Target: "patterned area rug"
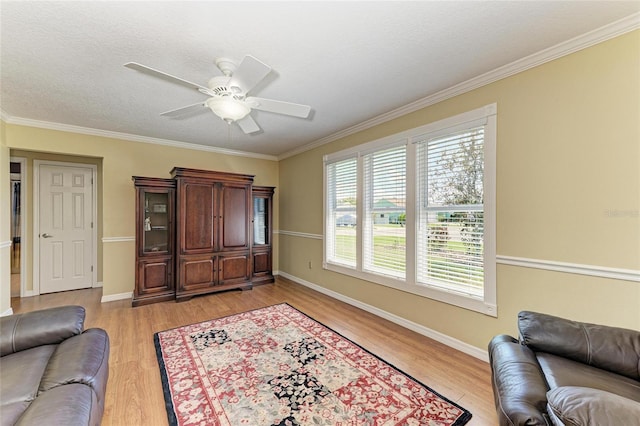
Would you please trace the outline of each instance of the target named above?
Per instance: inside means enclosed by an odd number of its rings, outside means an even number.
[[[156,333],[154,337],[169,420],[172,425],[462,425],[471,419],[471,413],[443,397],[337,333],[285,303],[235,315]]]

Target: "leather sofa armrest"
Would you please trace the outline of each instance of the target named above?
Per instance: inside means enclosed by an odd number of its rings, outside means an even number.
[[[0,356],[6,355],[42,345],[58,344],[70,337],[82,333],[84,325],[85,309],[80,306],[64,306],[8,316],[0,318]]]
[[[550,425],[546,411],[548,386],[533,352],[528,348],[520,344],[517,339],[506,335],[497,335],[489,342],[489,354],[492,373],[492,383],[496,407],[500,425]]]

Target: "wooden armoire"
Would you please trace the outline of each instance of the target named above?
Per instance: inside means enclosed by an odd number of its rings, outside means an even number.
[[[253,176],[175,167],[170,173],[176,181],[176,300],[187,299],[195,295],[236,288],[251,288],[251,243],[252,189]]]
[[[273,187],[253,187],[253,176],[249,175],[175,167],[171,172],[172,179],[133,177],[136,189],[136,281],[132,306],[168,300],[187,300],[193,296],[231,289],[249,289],[254,284],[263,284],[273,282],[271,237]]]

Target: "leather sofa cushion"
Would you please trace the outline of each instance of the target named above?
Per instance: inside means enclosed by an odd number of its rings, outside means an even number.
[[[548,392],[548,412],[555,426],[588,426],[611,425],[640,425],[640,403],[609,392],[583,387],[568,386],[556,388]]]
[[[58,345],[51,357],[42,377],[39,390],[44,393],[60,385],[72,383],[79,383],[93,387],[97,393],[104,395],[108,373],[109,340],[106,332],[102,329],[92,328],[79,335],[67,339]]]
[[[81,384],[68,384],[49,390],[38,397],[29,407],[19,419],[15,426],[26,425],[99,425],[101,421],[101,412],[95,393],[91,387]]]
[[[39,384],[48,362],[56,347],[55,345],[45,345],[2,357],[0,372],[0,398],[1,404],[0,409],[2,424],[13,424],[37,396]]]
[[[0,356],[2,356],[39,346],[57,344],[70,337],[81,333],[84,327],[85,309],[80,306],[64,306],[8,316],[0,318]]]
[[[544,353],[537,353],[536,356],[551,390],[560,387],[575,386],[598,389],[599,390],[613,393],[640,403],[640,382],[628,378],[624,376],[613,373],[594,367],[558,356]]]
[[[564,357],[616,373],[640,381],[640,332],[635,330],[612,327],[579,322],[539,313],[527,311],[519,312],[518,325],[522,342],[536,352],[544,352]]]

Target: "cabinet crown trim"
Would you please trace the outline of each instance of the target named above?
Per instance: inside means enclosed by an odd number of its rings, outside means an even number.
[[[157,178],[150,177],[132,176],[133,181],[136,186],[150,186],[166,188],[175,188],[176,184],[175,180],[171,179]]]
[[[220,182],[232,181],[237,182],[243,181],[247,183],[253,183],[254,175],[241,174],[226,172],[202,170],[178,167],[174,167],[171,171],[171,176],[174,178],[192,178],[211,179]]]

